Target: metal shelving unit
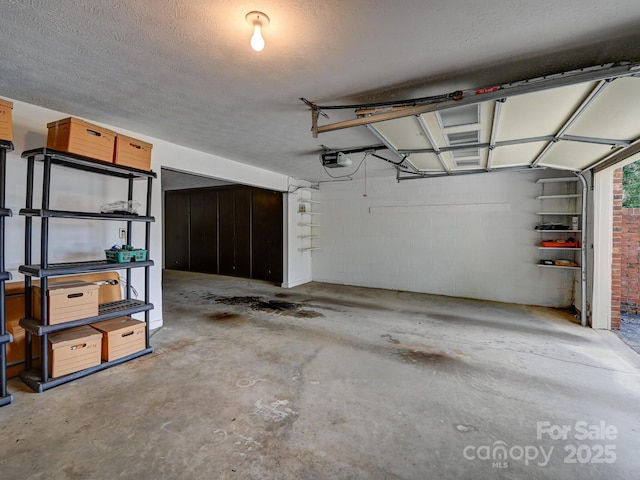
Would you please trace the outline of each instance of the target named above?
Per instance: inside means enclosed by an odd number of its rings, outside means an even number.
[[[544,217],[551,217],[554,221],[571,225],[570,217],[581,217],[580,205],[582,194],[575,191],[572,185],[576,185],[579,181],[579,177],[556,177],[552,178],[542,178],[535,181],[542,186],[542,194],[536,197],[537,200],[544,201],[549,201],[549,203],[540,203],[547,207],[551,204],[556,209],[542,210],[536,214],[542,218],[544,223]],[[541,239],[545,236],[550,235],[561,234],[565,237],[571,236],[568,233],[581,233],[581,230],[564,229],[560,230],[551,229],[547,230],[543,229],[538,229]],[[572,252],[581,251],[581,247],[563,247],[559,246],[547,247],[540,245],[538,248],[540,252]],[[576,262],[577,266],[551,265],[545,265],[541,263],[539,267],[547,267],[579,269],[580,265]],[[548,187],[553,189],[551,194],[545,193]],[[573,259],[573,252],[570,257]]]
[[[553,258],[557,258],[558,253],[566,252],[570,256],[569,260],[576,265],[543,264],[542,260],[537,266],[541,268],[571,270],[575,273],[579,273],[582,292],[582,299],[580,308],[582,325],[586,325],[586,237],[585,233],[586,199],[586,182],[583,176],[577,175],[570,177],[541,178],[535,182],[542,186],[542,194],[536,197],[546,207],[536,214],[541,217],[542,224],[545,225],[544,217],[550,217],[557,226],[571,225],[571,228],[537,228],[536,232],[540,234],[541,241],[545,236],[560,234],[567,238],[573,235],[578,242],[578,246],[574,247],[551,246],[547,247],[539,245],[538,249],[543,256],[547,251]],[[578,217],[578,228],[571,222],[571,217]],[[546,209],[550,205],[556,208]],[[551,193],[545,190],[551,188]]]
[[[300,188],[304,192],[310,192],[308,197],[302,196],[298,199],[299,205],[298,213],[301,215],[301,221],[297,225],[303,227],[302,233],[297,237],[301,239],[301,244],[300,251],[308,251],[312,252],[321,248],[315,244],[315,239],[320,237],[316,229],[321,226],[317,221],[321,213],[313,210],[314,206],[320,204],[321,202],[313,199],[312,194],[317,191],[317,189],[309,188]]]
[[[148,253],[150,246],[150,223],[156,220],[151,215],[151,202],[152,180],[157,177],[155,173],[98,161],[85,157],[42,148],[23,152],[22,157],[27,159],[27,191],[25,208],[20,210],[20,215],[25,216],[25,262],[18,270],[25,275],[25,316],[19,323],[26,330],[25,345],[25,369],[21,374],[22,380],[35,391],[40,392],[153,352],[150,345],[149,312],[154,307],[149,301],[149,287],[150,267],[155,264],[152,260],[128,263],[110,263],[105,260],[82,262],[49,263],[49,220],[57,218],[103,221],[127,221],[127,244],[131,244],[133,222],[145,222],[145,248]],[[49,378],[49,363],[48,336],[52,333],[99,321],[144,312],[146,329],[145,349],[128,356],[61,377]],[[144,300],[132,299],[130,287],[126,292],[126,299],[100,305],[98,316],[49,326],[47,293],[49,277],[114,270],[125,270],[127,287],[131,285],[131,270],[135,268],[144,268]],[[146,214],[142,216],[127,214],[119,214],[58,210],[49,209],[52,164],[92,173],[122,178],[128,180],[128,200],[133,200],[134,180],[146,181]],[[42,204],[40,209],[33,208],[35,161],[43,163],[43,181]],[[40,218],[41,229],[40,238],[40,264],[32,264],[33,218]],[[40,320],[34,319],[32,309],[32,277],[40,277],[41,307]],[[40,336],[40,369],[34,369],[32,350],[32,335]]]
[[[5,293],[5,282],[11,279],[11,274],[5,271],[5,219],[12,215],[12,210],[5,208],[6,153],[13,150],[13,144],[9,141],[0,140],[0,407],[13,403],[13,397],[7,392],[7,370],[6,345],[12,341],[12,335],[6,330]]]

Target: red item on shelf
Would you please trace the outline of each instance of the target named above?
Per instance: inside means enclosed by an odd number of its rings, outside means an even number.
[[[561,241],[555,240],[553,241],[543,241],[542,243],[542,247],[553,248],[551,247],[560,248],[577,248],[577,242],[573,241]]]

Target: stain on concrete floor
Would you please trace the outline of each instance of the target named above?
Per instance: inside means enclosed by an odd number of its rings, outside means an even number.
[[[460,360],[454,357],[434,348],[423,345],[410,344],[406,345],[399,344],[398,346],[394,348],[394,354],[404,361],[408,361],[413,363],[432,366],[444,366],[449,363],[456,362]]]
[[[314,310],[306,309],[300,304],[291,302],[276,300],[270,300],[257,296],[236,296],[232,297],[219,297],[215,299],[215,303],[221,303],[227,305],[236,305],[249,307],[253,310],[263,311],[263,312],[301,318],[314,318],[323,316],[323,314]]]
[[[230,320],[236,320],[242,317],[241,316],[241,315],[231,312],[213,312],[215,313],[211,313],[208,317],[212,320],[217,320],[221,321]]]

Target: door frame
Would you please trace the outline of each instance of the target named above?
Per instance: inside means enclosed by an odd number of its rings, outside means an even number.
[[[598,329],[611,329],[612,287],[613,226],[613,183],[615,170],[639,160],[640,155],[634,155],[629,158],[595,173],[594,182],[594,228],[593,247],[594,251],[593,262],[593,286],[591,327]]]

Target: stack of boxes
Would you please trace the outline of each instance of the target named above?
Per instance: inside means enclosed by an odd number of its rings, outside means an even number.
[[[50,368],[52,377],[70,374],[100,364],[102,360],[111,361],[124,357],[142,350],[146,347],[145,322],[126,317],[120,317],[88,325],[72,328],[49,335],[51,357]],[[151,144],[109,130],[74,117],[69,117],[48,124],[47,148],[83,156],[90,159],[148,171],[151,167]],[[53,286],[48,289],[49,325],[98,316],[98,286],[90,283],[77,281]],[[34,287],[33,299],[33,311],[37,319],[40,315],[40,293],[38,287]]]
[[[126,317],[120,317],[87,325],[71,328],[49,335],[50,353],[50,374],[53,378],[69,374],[98,365],[103,361],[112,361],[140,351],[146,347],[145,322]],[[54,325],[97,316],[99,311],[98,296],[98,284],[81,281],[53,284],[47,291],[49,324]],[[32,296],[34,318],[41,318],[40,291],[39,286],[33,286],[34,291]]]
[[[151,169],[151,156],[152,144],[123,135],[117,133],[110,130],[73,117],[48,123],[47,148],[78,155],[101,161],[147,171]]]
[[[120,317],[100,322],[71,328],[49,335],[50,365],[50,374],[53,378],[66,375],[98,365],[103,361],[113,361],[140,351],[146,348],[145,322],[126,317]],[[86,157],[91,160],[106,162],[141,170],[150,171],[152,145],[76,118],[71,117],[48,124],[47,148]],[[99,316],[98,292],[99,286],[82,280],[51,285],[47,290],[49,326]],[[9,140],[13,138],[11,115],[14,103],[0,99],[0,138]],[[32,295],[32,311],[36,319],[41,319],[41,294],[39,286],[34,285]]]

